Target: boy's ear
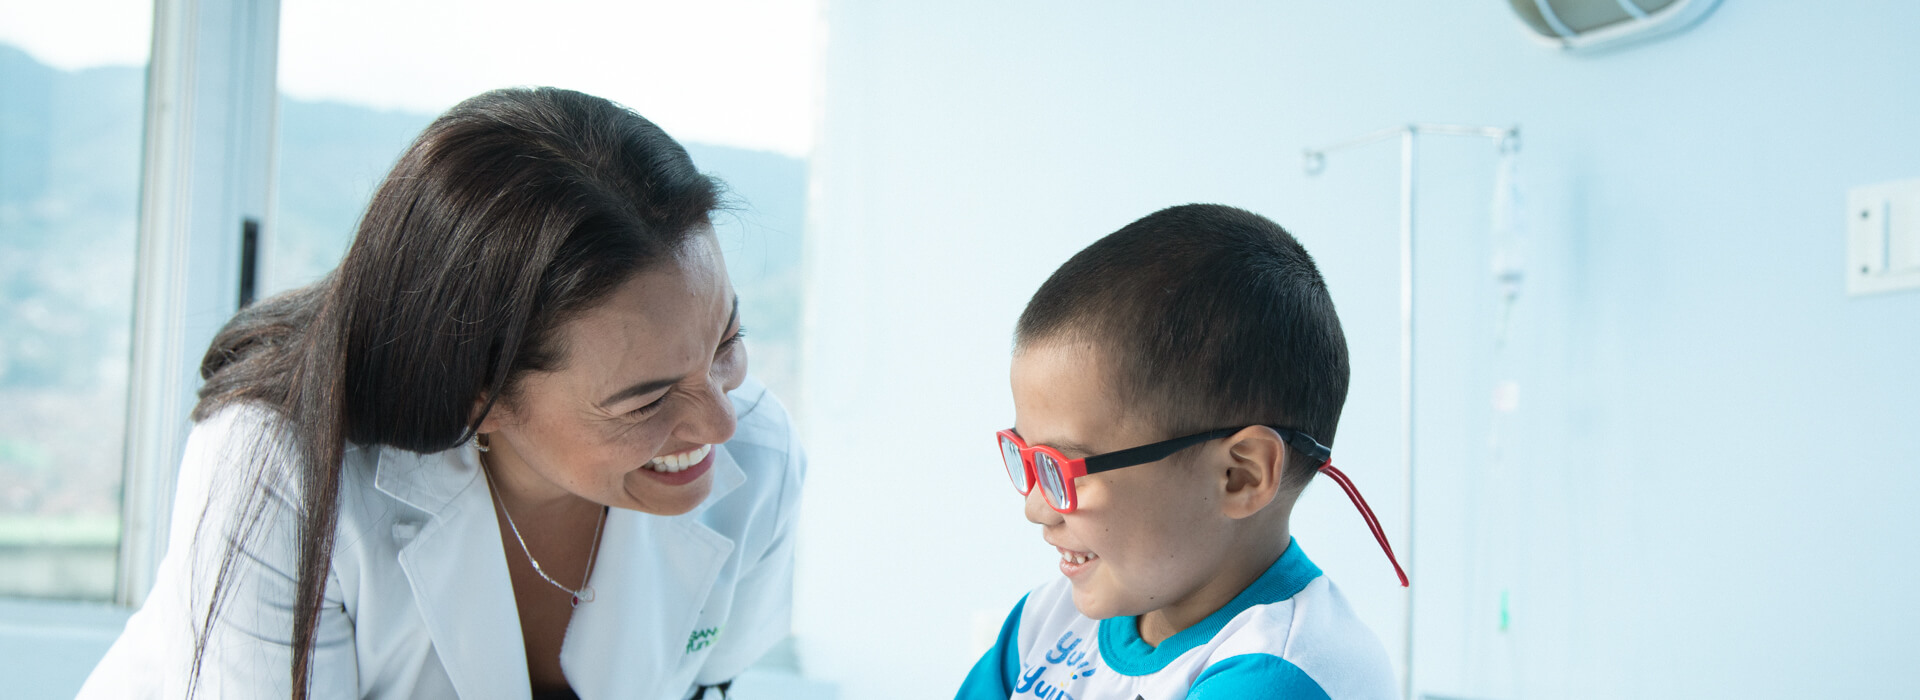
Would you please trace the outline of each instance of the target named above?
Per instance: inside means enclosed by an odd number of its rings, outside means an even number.
[[[1234,519],[1250,517],[1264,510],[1281,494],[1288,457],[1284,440],[1273,430],[1264,426],[1250,426],[1228,437],[1225,444],[1228,460],[1224,491],[1221,506],[1223,514]]]

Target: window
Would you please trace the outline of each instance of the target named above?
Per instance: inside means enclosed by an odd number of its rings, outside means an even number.
[[[164,545],[173,483],[196,382],[195,361],[238,300],[247,231],[261,231],[259,295],[304,285],[334,267],[372,190],[398,153],[432,116],[464,97],[502,85],[555,84],[620,100],[659,123],[689,148],[698,166],[728,182],[733,205],[716,220],[752,334],[755,372],[793,403],[798,392],[799,258],[817,69],[817,3],[812,0],[726,0],[710,3],[557,1],[534,12],[500,0],[467,3],[454,15],[439,3],[293,0],[214,5],[127,0],[0,0],[0,597],[141,603]],[[0,646],[24,652],[0,660],[0,674],[31,695],[70,695],[118,630],[129,608],[40,600],[0,601]],[[284,91],[276,113],[272,92],[276,59]]]
[[[144,109],[145,73],[152,11],[150,2],[41,2],[0,0],[0,181],[0,596],[110,599],[115,589],[128,380],[135,249]]]
[[[643,2],[614,3],[573,0],[543,4],[537,13],[507,2],[468,3],[455,17],[425,3],[355,0],[285,0],[281,6],[277,193],[263,257],[264,294],[309,284],[337,265],[373,190],[404,148],[433,117],[464,98],[501,86],[548,85],[576,89],[623,103],[657,123],[688,148],[697,167],[726,181],[734,206],[715,221],[742,306],[753,372],[794,407],[799,397],[798,355],[800,255],[815,82],[816,7],[813,3],[740,0],[706,3]]]

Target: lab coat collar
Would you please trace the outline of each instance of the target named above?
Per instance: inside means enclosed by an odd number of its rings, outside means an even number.
[[[436,453],[419,454],[391,448],[382,449],[375,476],[375,488],[430,515],[416,536],[400,550],[398,559],[412,589],[416,605],[442,665],[460,697],[490,697],[531,692],[515,599],[491,498],[472,447],[464,446]]]
[[[703,522],[703,512],[746,480],[744,472],[723,445],[714,448],[713,493],[692,512],[677,516],[662,516],[617,509],[609,514],[592,581],[596,600],[576,607],[562,648],[561,664],[575,692],[583,699],[656,696],[661,700],[679,700],[692,677],[680,668],[701,613],[736,544]]]
[[[676,671],[699,615],[735,544],[702,522],[705,511],[745,482],[746,475],[724,445],[715,447],[711,494],[691,512],[677,516],[661,516],[620,509],[609,512],[592,581],[596,599],[575,609],[562,650],[562,665],[576,693],[583,698],[630,697],[635,689],[653,689],[676,698],[681,694],[664,687]],[[470,445],[425,455],[390,448],[382,449],[375,476],[376,489],[431,516],[417,535],[398,555],[440,659],[460,697],[527,695],[530,685],[516,606],[491,497],[482,479],[477,454]]]
[[[374,482],[376,489],[427,514],[438,517],[456,496],[475,486],[481,475],[478,457],[470,443],[441,452],[422,454],[389,447],[380,447]]]

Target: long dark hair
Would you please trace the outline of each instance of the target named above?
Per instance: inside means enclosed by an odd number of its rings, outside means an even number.
[[[204,384],[192,419],[200,422],[231,403],[253,403],[273,411],[292,443],[283,459],[255,448],[251,497],[222,557],[194,651],[192,691],[239,550],[256,526],[268,484],[285,478],[298,494],[298,580],[291,638],[293,698],[307,697],[315,635],[334,544],[345,443],[426,452],[449,449],[472,438],[487,410],[526,372],[554,369],[561,358],[555,330],[573,315],[592,307],[630,277],[672,254],[718,207],[718,183],[697,171],[684,149],[655,124],[607,100],[558,88],[496,90],[464,101],[433,122],[404,153],[374,195],[343,262],[325,279],[242,310],[218,334],[201,363]]]

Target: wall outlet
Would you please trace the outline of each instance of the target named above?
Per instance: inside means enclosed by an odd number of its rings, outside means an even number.
[[[1849,190],[1847,202],[1847,290],[1854,296],[1920,287],[1920,178],[1859,187]]]

